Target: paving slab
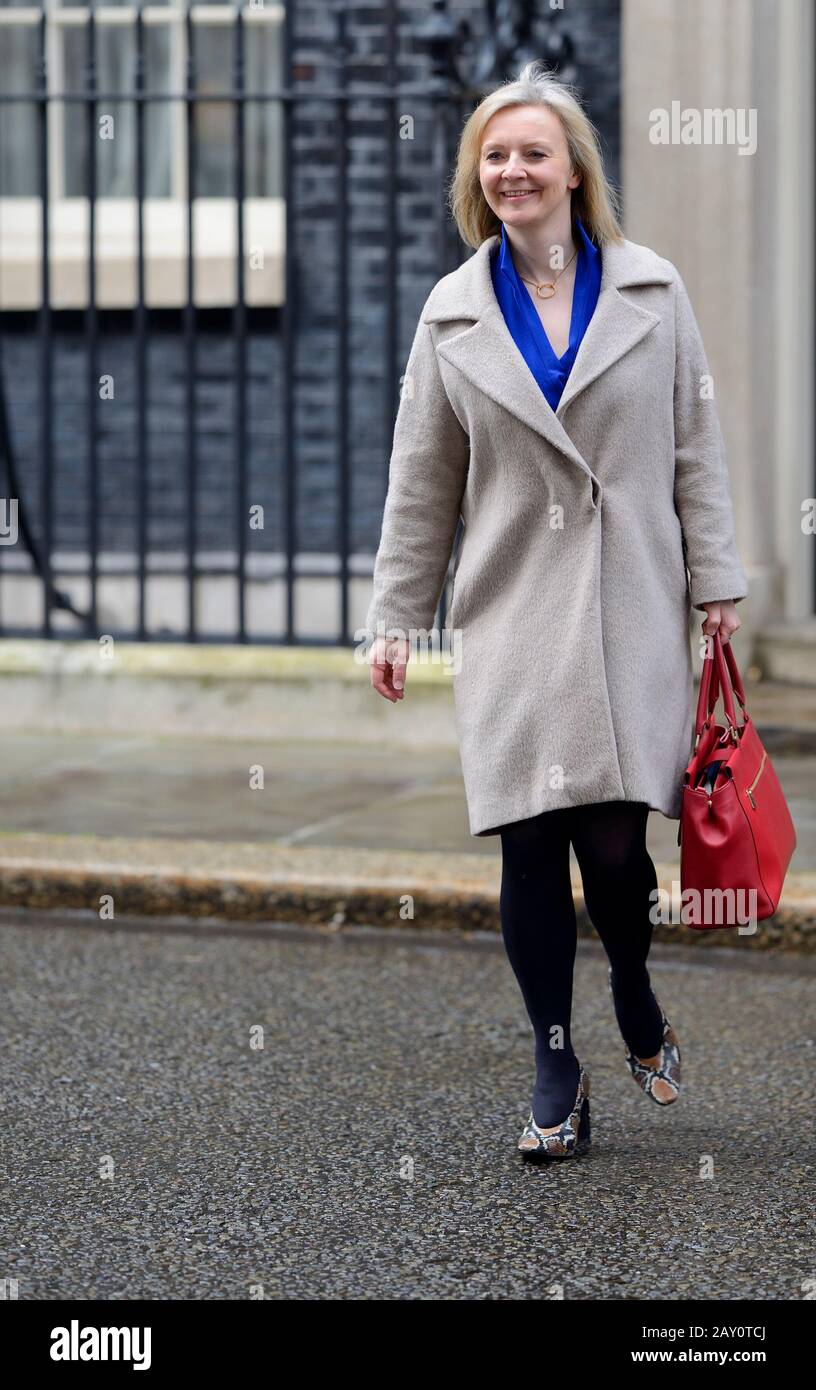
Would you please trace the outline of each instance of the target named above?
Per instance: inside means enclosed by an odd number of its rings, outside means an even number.
[[[0,829],[46,833],[81,833],[261,841],[318,846],[442,852],[500,856],[500,838],[470,835],[458,749],[421,748],[384,755],[353,743],[310,740],[276,742],[270,740],[187,736],[25,732],[17,730],[0,735]],[[816,865],[816,756],[780,751],[771,754],[797,825],[798,842],[791,868],[804,871]],[[678,822],[652,811],[646,838],[653,858],[679,864]]]
[[[408,895],[423,927],[449,930],[499,929],[500,837],[475,838],[469,832],[458,750],[455,744],[400,746],[327,737],[307,719],[308,737],[242,737],[239,719],[218,736],[200,733],[193,718],[185,733],[12,728],[0,735],[0,900],[8,905],[83,908],[115,889],[119,912],[216,914],[243,920],[357,921],[374,925],[405,926],[404,895]],[[813,689],[758,681],[748,699],[791,806],[799,837],[779,911],[752,936],[727,929],[701,933],[676,923],[657,926],[656,938],[699,945],[715,942],[758,949],[812,950],[816,859],[816,706]],[[666,892],[679,880],[678,822],[652,812],[646,840]],[[290,652],[271,661],[277,679],[318,678],[324,661],[310,654],[305,665]],[[168,656],[129,652],[128,661],[137,669],[159,670]],[[575,852],[570,863],[581,930],[588,931]],[[236,678],[266,668],[252,652],[230,668]],[[329,668],[345,669],[337,653],[330,653]],[[196,653],[197,672],[211,670],[201,655]],[[431,668],[424,668],[422,680],[432,688]]]

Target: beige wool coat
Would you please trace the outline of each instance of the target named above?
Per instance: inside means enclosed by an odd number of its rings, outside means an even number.
[[[724,446],[704,346],[683,280],[673,264],[642,244],[603,244],[600,296],[554,413],[507,328],[491,282],[489,256],[501,238],[493,234],[461,266],[436,282],[424,305],[410,352],[395,426],[385,510],[366,629],[411,637],[433,626],[460,515],[465,526],[457,557],[450,622],[461,643],[461,667],[452,674],[455,714],[471,835],[496,834],[501,825],[563,807],[616,800],[643,801],[669,818],[680,818],[682,776],[691,750],[693,710],[690,610],[706,601],[745,598],[748,585],[736,543]]]

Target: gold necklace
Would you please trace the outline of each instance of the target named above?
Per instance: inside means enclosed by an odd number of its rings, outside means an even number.
[[[539,284],[522,276],[519,277],[526,283],[534,286],[538,296],[543,299],[548,299],[554,296],[556,289],[556,281],[564,272],[575,258],[577,254],[577,247],[573,255],[563,268],[558,273],[552,281],[544,281]],[[542,294],[542,289],[550,289],[550,294]]]

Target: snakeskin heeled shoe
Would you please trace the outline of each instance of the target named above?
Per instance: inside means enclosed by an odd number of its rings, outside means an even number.
[[[678,1039],[655,993],[655,998],[661,1013],[663,1028],[663,1035],[660,1053],[660,1064],[657,1068],[647,1064],[636,1057],[626,1048],[626,1062],[633,1077],[642,1090],[658,1105],[665,1106],[675,1103],[681,1093],[681,1056]],[[654,1092],[654,1084],[659,1081],[666,1083],[674,1094],[662,1100]],[[608,986],[612,994],[612,970],[611,965],[608,969]]]
[[[573,1156],[586,1150],[590,1143],[590,1074],[579,1064],[579,1081],[574,1109],[554,1133],[544,1133],[535,1122],[532,1109],[529,1120],[522,1133],[517,1146],[524,1159],[536,1162]]]

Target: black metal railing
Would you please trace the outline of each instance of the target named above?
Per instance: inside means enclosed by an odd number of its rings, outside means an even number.
[[[140,3],[133,18],[133,84],[128,92],[99,87],[99,19],[91,7],[84,19],[85,83],[81,90],[54,90],[48,68],[50,12],[42,10],[37,21],[36,81],[30,91],[0,92],[0,116],[7,121],[21,104],[33,104],[37,121],[36,166],[40,229],[40,287],[37,314],[39,431],[36,490],[18,466],[4,361],[4,331],[0,326],[0,445],[9,493],[19,501],[19,543],[31,559],[26,573],[40,582],[41,625],[19,620],[1,598],[9,571],[0,547],[0,630],[6,635],[94,637],[103,632],[126,639],[349,643],[350,627],[352,480],[351,476],[349,214],[346,196],[351,104],[360,97],[382,109],[384,239],[383,430],[389,440],[398,404],[399,359],[398,122],[402,102],[429,103],[435,121],[434,176],[441,188],[448,174],[457,127],[480,93],[462,71],[462,55],[472,53],[471,76],[481,82],[496,77],[496,55],[486,40],[478,47],[440,2],[413,25],[410,44],[424,43],[430,57],[431,81],[398,85],[398,4],[384,4],[380,83],[355,88],[349,79],[352,54],[346,3],[330,6],[335,27],[330,82],[299,86],[304,70],[296,61],[295,28],[297,6],[290,0],[282,14],[280,82],[261,91],[246,88],[246,18],[240,6],[232,14],[232,62],[224,90],[202,90],[197,71],[196,17],[188,4],[183,12],[187,72],[182,90],[151,90],[147,82],[144,14]],[[296,306],[298,294],[293,162],[298,102],[323,103],[333,120],[336,177],[343,196],[337,198],[335,227],[338,271],[335,329],[337,340],[335,550],[340,600],[337,632],[303,639],[296,626],[295,593],[298,579],[325,578],[324,570],[305,568],[300,558],[295,431]],[[148,583],[166,572],[150,541],[151,483],[149,350],[152,318],[146,295],[146,114],[153,103],[182,103],[185,115],[185,292],[180,321],[184,353],[184,561],[186,624],[175,632],[148,623]],[[276,323],[282,364],[278,410],[280,450],[282,563],[286,613],[279,632],[259,637],[250,631],[247,612],[248,554],[248,308],[245,291],[246,119],[251,103],[275,103],[280,111],[286,252],[283,300]],[[135,492],[135,550],[132,573],[138,585],[135,624],[118,631],[101,601],[103,526],[99,391],[101,325],[97,214],[100,192],[97,134],[99,114],[109,103],[134,103],[135,290],[132,311],[132,344]],[[215,632],[198,618],[198,582],[211,572],[201,561],[199,359],[201,307],[196,301],[195,205],[199,194],[199,111],[212,102],[229,104],[232,126],[230,165],[235,241],[235,292],[231,310],[231,449],[222,462],[233,499],[234,563],[217,571],[238,585],[235,629]],[[55,584],[54,551],[58,436],[62,426],[54,395],[55,316],[50,257],[53,151],[48,113],[56,101],[83,110],[86,135],[87,297],[83,318],[87,549],[87,605]],[[525,40],[529,6],[491,0],[487,17],[502,37],[502,63],[513,63],[513,24]],[[437,274],[445,274],[462,256],[440,196],[436,229]],[[387,450],[382,469],[382,496],[387,486]],[[62,615],[55,633],[53,611]]]

